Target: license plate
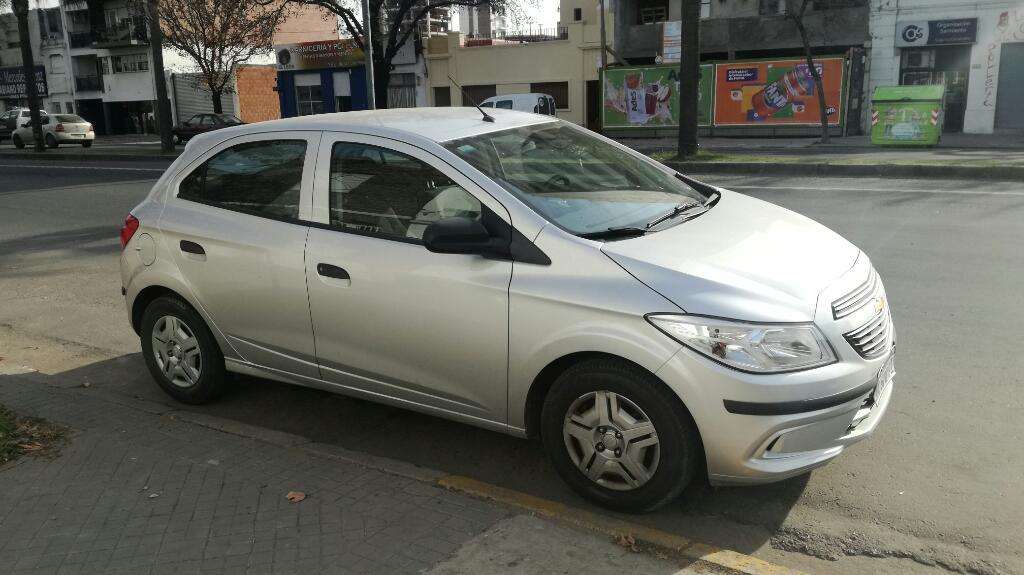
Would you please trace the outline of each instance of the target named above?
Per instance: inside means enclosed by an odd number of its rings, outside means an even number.
[[[895,372],[894,369],[894,352],[888,359],[879,371],[876,379],[877,383],[875,397],[879,397],[885,393],[885,392],[891,384]]]

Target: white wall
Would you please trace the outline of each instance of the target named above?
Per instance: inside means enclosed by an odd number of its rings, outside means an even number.
[[[979,1],[968,3],[961,0],[872,0],[870,26],[872,41],[869,81],[869,95],[876,86],[899,84],[900,50],[894,46],[898,21],[915,20],[930,20],[978,17],[978,40],[972,47],[964,130],[968,133],[992,133],[998,92],[999,59],[1002,42],[1024,42],[1024,1]],[[1000,26],[1000,18],[1005,12],[1007,25]]]

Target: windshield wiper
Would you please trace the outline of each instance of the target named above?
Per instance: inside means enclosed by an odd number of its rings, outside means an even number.
[[[578,234],[578,236],[586,239],[599,240],[625,238],[643,236],[648,232],[649,229],[633,227],[612,227],[605,230]]]
[[[647,223],[645,227],[648,230],[668,220],[684,215],[689,216],[688,219],[699,215],[705,212],[710,208],[703,204],[697,203],[695,204],[681,204],[676,206],[669,212]]]

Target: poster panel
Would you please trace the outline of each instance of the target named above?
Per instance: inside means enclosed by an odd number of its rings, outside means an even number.
[[[820,125],[820,105],[810,69],[802,58],[716,64],[714,99],[714,126],[805,125]],[[843,113],[843,92],[845,77],[845,63],[843,57],[815,58],[815,65],[821,75],[829,125],[840,125]]]
[[[607,68],[604,73],[603,124],[604,128],[645,127],[677,127],[679,123],[679,82],[677,66],[648,66],[638,67]],[[712,106],[714,66],[709,64],[701,66],[701,77],[699,85],[698,124],[702,126],[710,126]]]

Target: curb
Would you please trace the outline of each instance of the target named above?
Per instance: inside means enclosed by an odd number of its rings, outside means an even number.
[[[323,443],[298,435],[243,423],[209,414],[184,411],[167,405],[136,397],[129,397],[97,389],[87,391],[76,389],[78,385],[65,387],[52,383],[52,375],[45,375],[25,367],[12,373],[28,377],[31,381],[73,393],[85,393],[101,401],[106,401],[156,416],[202,427],[288,449],[303,451],[310,455],[350,463],[392,475],[414,480],[468,496],[493,502],[583,530],[614,538],[629,536],[639,544],[655,548],[734,575],[806,575],[800,571],[776,565],[749,555],[693,541],[681,536],[614,517],[588,511],[463,476],[448,473],[385,457],[349,450],[342,447]]]
[[[991,181],[1024,181],[1024,167],[1012,167],[1008,166],[994,167],[959,166],[937,165],[900,165],[872,164],[858,165],[815,163],[808,164],[792,163],[712,162],[689,162],[665,161],[665,165],[684,172],[710,174],[777,175],[796,176],[842,176],[935,179],[971,179]]]
[[[73,153],[49,151],[41,153],[29,152],[0,152],[0,160],[19,159],[33,161],[47,161],[51,160],[62,161],[81,161],[85,162],[98,161],[156,162],[163,161],[171,162],[181,153],[177,151],[173,154],[121,154],[110,152],[89,152]]]
[[[646,526],[568,506],[564,504],[529,495],[462,476],[448,475],[437,480],[437,485],[456,492],[518,508],[549,519],[615,538],[629,536],[639,543],[646,544],[684,557],[693,561],[712,565],[732,573],[747,575],[804,575],[799,571],[773,564],[748,555],[692,541],[684,537]]]

